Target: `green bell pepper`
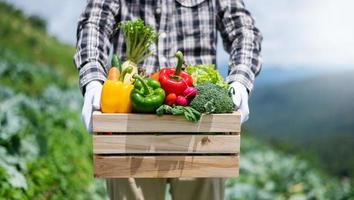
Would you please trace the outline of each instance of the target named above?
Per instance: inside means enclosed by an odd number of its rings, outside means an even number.
[[[165,96],[165,92],[161,87],[159,82],[155,80],[149,78],[145,79],[140,76],[136,74],[132,77],[135,79],[134,88],[132,92],[131,93],[131,99],[132,103],[133,111],[143,113],[151,113],[155,112],[157,108],[163,104]]]

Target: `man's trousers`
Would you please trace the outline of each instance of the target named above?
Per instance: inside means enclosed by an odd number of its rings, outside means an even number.
[[[147,178],[146,179],[140,178],[135,179],[107,179],[107,189],[111,200],[124,200],[139,199],[142,195],[144,200],[165,200],[166,189],[168,182],[170,185],[170,193],[172,197],[172,200],[223,200],[224,196],[224,183],[225,179],[219,178],[192,178],[188,179],[166,178],[153,179]]]

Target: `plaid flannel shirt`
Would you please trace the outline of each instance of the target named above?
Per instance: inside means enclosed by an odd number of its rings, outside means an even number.
[[[94,80],[103,82],[106,78],[110,61],[109,57],[112,44],[113,50],[124,61],[125,52],[124,38],[122,32],[117,27],[117,22],[139,18],[144,20],[146,24],[152,26],[160,34],[158,39],[151,49],[154,55],[148,58],[137,66],[144,68],[147,73],[152,73],[160,67],[170,67],[176,65],[175,51],[180,50],[184,53],[186,64],[216,64],[217,30],[221,33],[225,50],[230,53],[227,82],[239,81],[251,92],[255,77],[261,69],[261,58],[260,54],[262,38],[261,34],[254,24],[254,20],[246,9],[242,0],[147,0],[143,1],[135,0],[89,0],[87,5],[79,20],[77,32],[77,48],[74,61],[79,73],[80,88],[84,94],[85,85]]]

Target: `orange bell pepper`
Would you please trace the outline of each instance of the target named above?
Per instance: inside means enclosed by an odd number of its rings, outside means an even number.
[[[133,85],[129,83],[130,84],[123,83],[124,78],[127,73],[131,73],[132,69],[131,67],[126,69],[122,71],[121,75],[119,77],[119,71],[117,67],[112,67],[109,71],[108,75],[108,79],[104,82],[101,95],[101,111],[104,113],[128,113],[132,111],[132,106],[130,96],[131,92],[133,88]]]
[[[160,71],[158,71],[154,73],[149,77],[157,81],[159,81],[159,77]]]

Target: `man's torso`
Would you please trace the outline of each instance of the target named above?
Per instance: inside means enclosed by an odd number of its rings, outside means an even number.
[[[170,67],[176,65],[175,53],[179,50],[183,51],[186,64],[205,64],[216,63],[216,44],[217,40],[215,4],[214,1],[204,0],[151,0],[141,1],[137,0],[129,1],[121,0],[119,14],[118,12],[117,21],[122,21],[140,18],[144,20],[146,24],[152,26],[159,34],[157,41],[151,48],[153,55],[139,65],[145,68],[147,73],[151,73],[159,67]],[[114,50],[121,57],[125,58],[125,47],[123,34],[119,29],[112,39]]]

